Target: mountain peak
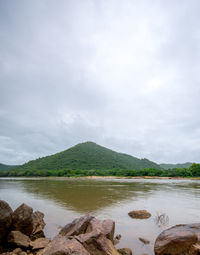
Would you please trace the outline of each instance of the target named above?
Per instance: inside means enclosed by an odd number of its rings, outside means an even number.
[[[64,151],[55,154],[50,156],[45,157],[30,161],[21,166],[20,169],[41,170],[59,170],[64,169],[85,170],[98,169],[96,170],[121,169],[132,169],[155,168],[160,168],[160,166],[153,162],[148,160],[139,159],[135,157],[129,155],[116,152],[105,147],[99,145],[91,141],[80,143]]]

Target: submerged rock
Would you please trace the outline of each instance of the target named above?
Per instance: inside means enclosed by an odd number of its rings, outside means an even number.
[[[150,243],[150,241],[144,238],[139,237],[138,239],[143,243],[145,244],[145,245]]]
[[[143,210],[134,210],[130,212],[129,211],[128,215],[133,218],[140,219],[147,219],[151,217],[151,213],[147,212],[149,211]]]
[[[200,248],[198,244],[200,243],[200,223],[196,224],[193,224],[177,225],[162,232],[157,238],[155,242],[154,249],[156,255],[162,255],[166,254],[171,255],[184,255],[188,254],[195,255],[199,254],[200,250]]]
[[[13,211],[12,210],[8,204],[8,203],[2,200],[0,200],[0,243],[4,237],[5,237],[8,232],[12,222],[12,215]]]
[[[123,248],[116,250],[120,253],[118,254],[125,255],[132,255],[132,252],[130,248]]]

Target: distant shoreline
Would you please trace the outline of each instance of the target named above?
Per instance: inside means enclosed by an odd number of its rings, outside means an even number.
[[[169,179],[176,180],[200,180],[200,177],[169,177],[151,176],[127,176],[129,177],[123,176],[125,177],[121,176],[80,176],[76,177],[76,176],[67,177],[63,176],[47,176],[43,177],[39,176],[11,176],[9,177],[0,177],[0,179],[85,179],[94,180],[119,179],[133,179],[131,180],[138,179],[143,179],[147,180],[150,179],[154,179],[171,180]]]

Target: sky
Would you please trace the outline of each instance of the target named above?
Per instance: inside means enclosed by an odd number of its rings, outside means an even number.
[[[141,158],[147,158],[158,163],[200,162],[200,41],[200,0],[192,0],[68,0],[0,0],[0,162],[7,164],[19,164],[64,150],[78,143],[92,141],[119,152],[123,152]]]

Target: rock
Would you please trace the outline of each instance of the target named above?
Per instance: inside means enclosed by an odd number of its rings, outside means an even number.
[[[143,243],[145,244],[145,245],[150,243],[150,241],[144,238],[139,237],[138,239]]]
[[[30,246],[32,247],[32,250],[42,249],[46,247],[49,243],[51,240],[47,238],[39,238],[34,241],[30,242]]]
[[[37,211],[33,213],[32,218],[33,229],[31,235],[31,239],[33,240],[37,238],[43,237],[45,236],[44,233],[43,228],[44,230],[45,225],[44,218],[44,214],[42,212],[38,211]]]
[[[13,253],[18,255],[19,254],[23,251],[22,250],[21,248],[17,248],[12,251]]]
[[[113,241],[114,245],[118,244],[120,242],[121,236],[119,233],[118,236],[117,234]]]
[[[100,232],[102,231],[95,230],[89,233],[83,234],[76,236],[76,238],[84,247],[89,253],[91,255],[119,255],[112,242],[110,239],[106,238],[107,237]]]
[[[22,204],[14,211],[12,217],[13,221],[12,226],[13,224],[14,229],[20,231],[26,235],[30,236],[33,230],[33,218],[32,220],[33,214],[33,209],[27,205],[26,204]]]
[[[25,235],[19,231],[11,231],[9,234],[7,239],[8,243],[13,245],[25,248],[28,248],[30,243],[30,241],[29,237]]]
[[[49,242],[45,248],[36,253],[39,255],[80,255],[78,254],[87,255],[119,255],[118,251],[115,248],[113,244],[113,240],[115,225],[114,221],[110,220],[104,220],[102,221],[97,219],[90,215],[86,215],[82,217],[77,219],[63,227],[57,236],[53,240]],[[39,239],[38,239],[31,243],[32,248],[37,250],[39,246],[34,246],[37,242],[40,243]]]
[[[181,255],[190,254],[195,255],[199,254],[198,251],[198,244],[200,241],[199,239],[200,235],[200,223],[196,224],[178,225],[177,225],[162,232],[157,238],[155,242],[154,249],[156,255],[162,255],[166,254],[171,255]],[[196,252],[195,250],[195,246],[197,247]]]
[[[151,215],[148,211],[144,210],[134,210],[130,212],[129,211],[128,215],[133,218],[140,219],[147,219],[151,217]]]
[[[36,254],[43,255],[80,255],[78,254],[85,255],[90,255],[86,249],[74,238],[68,238],[67,236],[57,235],[47,246],[47,247],[42,250],[38,253]]]
[[[2,240],[6,235],[7,234],[12,222],[12,214],[13,212],[9,205],[5,201],[1,200],[0,201],[0,243]]]
[[[113,242],[114,236],[115,226],[115,222],[109,219],[108,220],[104,220],[102,221],[95,218],[93,218],[89,223],[86,232],[87,233],[95,230],[98,231],[108,238],[110,240]]]
[[[130,248],[123,248],[116,250],[122,255],[132,255],[132,252]]]
[[[86,215],[84,216],[76,219],[70,223],[64,226],[59,233],[60,235],[65,236],[69,236],[78,235],[86,232],[87,228],[89,223],[94,217],[90,215]]]

